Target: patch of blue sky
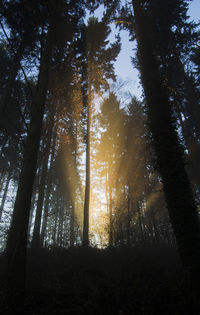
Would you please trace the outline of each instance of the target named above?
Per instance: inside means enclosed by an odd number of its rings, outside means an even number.
[[[135,50],[136,46],[135,42],[131,41],[129,35],[128,31],[123,30],[119,32],[114,23],[110,25],[112,30],[109,39],[112,43],[115,39],[115,36],[120,32],[121,42],[121,50],[115,62],[115,72],[118,78],[126,83],[123,88],[124,92],[128,91],[139,99],[143,98],[142,97],[142,88],[140,82],[138,70],[134,66],[131,60],[135,55]],[[188,13],[189,19],[199,23],[200,19],[200,0],[194,0],[190,2]],[[102,17],[104,9],[101,7],[96,10],[95,15],[100,21]]]

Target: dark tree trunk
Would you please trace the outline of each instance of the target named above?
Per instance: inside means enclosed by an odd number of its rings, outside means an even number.
[[[8,170],[4,169],[1,174],[0,179],[0,191],[2,191],[4,182],[6,175],[6,171]]]
[[[71,209],[70,220],[70,246],[73,247],[74,245],[74,240],[75,242],[74,237],[74,225],[75,221],[74,223],[75,218],[74,207],[73,205]]]
[[[33,236],[31,246],[32,249],[35,250],[39,249],[41,247],[40,238],[40,230],[41,224],[42,212],[44,197],[45,188],[47,173],[48,167],[48,163],[50,148],[52,132],[54,119],[54,115],[52,111],[50,114],[50,118],[47,135],[45,153],[43,162],[39,187],[39,195],[37,205],[35,221],[34,225]]]
[[[141,239],[143,243],[144,241],[144,234],[142,220],[140,206],[139,200],[137,203],[137,207],[138,221],[140,235],[139,238],[140,239]]]
[[[31,235],[31,230],[33,219],[34,212],[34,208],[36,200],[37,191],[35,187],[35,190],[33,186],[33,189],[31,201],[30,213],[29,218],[28,233],[28,243],[30,243]]]
[[[83,30],[82,35],[82,43],[83,47],[82,56],[83,60],[82,65],[82,92],[83,110],[87,110],[86,117],[87,121],[86,134],[86,169],[85,190],[84,208],[83,219],[83,235],[82,244],[85,248],[89,246],[89,214],[90,192],[90,122],[90,116],[91,112],[89,96],[90,92],[89,82],[88,80],[87,47],[87,43],[86,34],[85,30]]]
[[[38,197],[39,180],[41,171],[41,164],[39,156],[38,155],[36,171],[34,182],[34,183],[32,191],[31,205],[30,210],[29,218],[28,235],[28,240],[30,241],[32,237],[31,236],[31,229],[33,222],[34,215],[35,209],[36,200]],[[30,245],[30,242],[29,243]]]
[[[164,82],[160,77],[158,61],[155,55],[148,29],[148,18],[141,6],[141,0],[133,0],[133,4],[135,20],[135,29],[138,47],[138,58],[141,74],[142,81],[146,98],[149,124],[152,135],[155,152],[157,156],[157,166],[163,182],[164,191],[170,218],[176,239],[179,252],[183,263],[190,277],[191,289],[195,296],[200,287],[200,231],[197,210],[193,197],[189,181],[186,174],[182,152],[172,116],[168,93]]]
[[[159,243],[160,243],[159,235],[155,216],[154,208],[152,208],[154,207],[150,208],[151,214],[151,221],[152,225],[153,233],[154,242],[158,244]]]
[[[58,225],[58,216],[59,206],[59,202],[58,189],[56,192],[56,206],[54,226],[52,237],[52,244],[54,248],[57,244],[56,243],[56,238],[58,231],[57,233]]]
[[[131,218],[130,214],[131,210],[131,202],[130,197],[128,192],[127,210],[127,245],[129,248],[130,244],[130,226]]]
[[[14,303],[17,298],[17,295],[23,292],[25,288],[26,259],[27,235],[32,191],[36,169],[38,151],[44,111],[48,83],[49,71],[51,61],[52,49],[52,32],[50,28],[47,37],[47,41],[43,57],[41,61],[37,86],[36,92],[32,102],[30,127],[25,146],[24,151],[22,167],[19,181],[17,194],[15,202],[13,216],[7,242],[7,266],[8,288],[8,298]]]
[[[87,125],[86,144],[86,173],[85,192],[84,209],[84,213],[83,232],[83,246],[88,247],[89,245],[89,212],[90,192],[90,123],[91,125],[90,118],[91,120],[90,105],[88,101],[87,108]]]
[[[64,202],[63,198],[60,198],[59,200],[59,204],[58,209],[59,207],[58,218],[58,224],[57,241],[57,246],[62,247],[63,243],[63,232],[64,216]]]
[[[56,134],[56,132],[54,132],[53,139],[51,157],[50,168],[47,177],[47,186],[45,199],[44,210],[42,226],[41,233],[41,245],[43,248],[44,244],[44,240],[46,235],[47,219],[48,219],[49,205],[50,196],[52,188],[52,172],[54,160],[55,152]]]
[[[110,175],[111,171],[111,167],[109,165],[109,188],[108,186],[109,192],[109,247],[112,247],[113,245],[113,221],[112,204],[112,191]]]
[[[11,165],[10,167],[10,171],[9,169],[8,175],[6,180],[6,184],[5,186],[3,195],[0,208],[0,222],[1,220],[3,211],[5,202],[6,200],[7,195],[8,191],[8,189],[11,177],[12,171]]]
[[[50,168],[50,173],[48,174],[47,183],[46,193],[45,198],[44,209],[42,225],[41,232],[40,241],[41,247],[44,247],[44,241],[46,234],[47,224],[49,209],[49,205],[51,189],[52,185],[51,180],[51,170]]]

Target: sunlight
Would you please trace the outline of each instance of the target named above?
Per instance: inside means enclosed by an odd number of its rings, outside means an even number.
[[[32,314],[172,314],[195,313],[200,307],[199,293],[200,289],[200,228],[199,219],[200,185],[200,24],[197,20],[200,6],[200,0],[164,0],[105,1],[59,0],[55,1],[1,0],[0,17],[0,243],[0,279],[2,283],[0,297],[3,313]]]
[[[111,96],[111,98],[104,99],[100,106],[99,112],[95,115],[99,118],[95,119],[91,118],[92,122],[91,133],[91,177],[90,200],[90,228],[91,242],[96,242],[99,247],[105,247],[109,241],[109,229],[112,224],[112,218],[114,215],[114,209],[121,201],[120,185],[122,184],[118,179],[121,166],[121,162],[120,160],[122,147],[120,147],[121,143],[121,137],[123,137],[124,131],[123,116],[123,112],[120,108],[120,104],[116,99]],[[102,110],[107,112],[107,118],[105,113],[102,114]]]

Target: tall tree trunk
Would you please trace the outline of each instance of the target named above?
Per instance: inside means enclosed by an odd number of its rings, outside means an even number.
[[[51,184],[49,180],[49,176],[48,174],[47,186],[45,200],[44,207],[44,211],[42,225],[40,238],[40,242],[42,249],[44,246],[44,240],[46,235],[47,221],[48,217],[49,203],[51,188]]]
[[[27,235],[32,191],[36,169],[38,151],[44,111],[45,105],[48,82],[52,51],[52,30],[49,28],[45,50],[41,61],[37,86],[36,92],[32,102],[31,111],[31,117],[30,126],[25,145],[21,172],[19,180],[18,188],[10,230],[8,235],[7,248],[7,266],[8,288],[8,298],[14,303],[17,299],[17,295],[23,292],[25,288],[26,259]]]
[[[70,246],[73,247],[74,245],[74,240],[75,242],[74,237],[74,225],[75,221],[74,223],[75,218],[74,207],[73,205],[71,209],[70,220]]]
[[[46,235],[47,219],[48,219],[49,205],[50,195],[52,187],[52,172],[54,160],[55,152],[56,137],[57,135],[55,130],[54,132],[52,144],[52,148],[51,157],[50,168],[47,177],[47,186],[45,199],[44,210],[42,226],[41,233],[41,246],[44,246],[44,239]]]
[[[31,234],[31,230],[33,218],[35,205],[37,192],[36,188],[35,186],[35,190],[33,186],[33,188],[31,202],[30,213],[29,217],[28,232],[28,244],[30,244]]]
[[[70,237],[69,242],[71,247],[73,247],[75,243],[75,217],[76,201],[76,197],[74,197],[74,192],[75,192],[77,188],[77,183],[73,189],[74,190],[72,200],[72,206],[70,216]],[[75,139],[74,152],[74,156],[75,172],[74,177],[77,178],[77,160],[78,154],[77,150],[78,138],[78,121],[76,117],[75,124]]]
[[[39,189],[39,195],[37,205],[35,221],[34,225],[33,236],[31,246],[31,248],[35,250],[39,249],[41,245],[40,240],[40,230],[41,224],[42,212],[44,197],[45,188],[47,173],[49,156],[51,140],[53,126],[54,120],[54,113],[50,111],[50,117],[47,135],[45,153],[43,162],[41,175]]]
[[[59,201],[59,205],[58,220],[58,225],[57,242],[57,246],[62,247],[63,241],[63,232],[64,216],[64,199],[61,197]]]
[[[4,150],[7,143],[9,145],[8,135],[6,134],[4,134],[4,138],[2,140],[0,151],[0,157],[2,157],[2,155],[4,152]],[[1,183],[1,178],[0,181]]]
[[[55,195],[56,201],[56,206],[54,226],[52,237],[52,244],[54,248],[57,244],[56,243],[56,238],[58,231],[57,233],[58,225],[58,220],[59,204],[59,198],[58,187],[56,191],[56,197]]]
[[[89,214],[90,192],[90,122],[90,116],[91,112],[89,96],[90,94],[90,90],[88,78],[88,70],[87,49],[87,43],[86,32],[83,28],[82,35],[83,52],[82,50],[83,57],[82,55],[83,60],[82,65],[82,92],[83,110],[86,109],[87,111],[86,117],[87,121],[86,140],[86,169],[85,190],[84,209],[83,218],[83,235],[82,244],[85,248],[89,246]]]
[[[131,218],[130,214],[131,210],[131,205],[130,192],[128,192],[127,208],[127,228],[126,226],[127,230],[127,246],[130,247],[130,226]]]
[[[148,29],[148,20],[142,7],[141,0],[132,0],[135,19],[135,29],[138,47],[138,57],[142,81],[146,98],[149,123],[152,135],[154,147],[157,157],[157,164],[163,183],[166,200],[170,218],[175,235],[180,256],[188,274],[189,272],[191,288],[195,300],[196,293],[200,290],[200,231],[197,210],[193,197],[189,181],[185,170],[183,156],[176,130],[172,117],[171,108],[167,91],[165,84],[160,76],[158,61],[155,55]]]
[[[138,200],[137,205],[137,210],[138,218],[138,222],[140,234],[139,240],[141,237],[142,242],[144,242],[144,234],[142,220],[141,212],[140,207],[140,203]]]
[[[6,171],[7,171],[5,167],[2,171],[0,178],[0,193],[2,191],[4,182],[6,175]]]
[[[6,200],[7,195],[8,191],[8,189],[11,177],[12,172],[12,168],[10,165],[10,167],[6,181],[6,185],[5,186],[3,195],[0,208],[0,222],[1,220],[3,211],[5,202]]]
[[[84,209],[84,213],[83,232],[83,246],[88,247],[89,245],[89,212],[90,192],[90,135],[91,115],[91,111],[89,102],[88,101],[87,108],[87,125],[86,144],[86,171],[85,192]]]
[[[39,156],[38,157],[37,162],[36,173],[35,175],[33,187],[32,191],[31,204],[29,218],[28,235],[28,240],[30,241],[32,237],[31,236],[31,227],[32,227],[35,209],[36,200],[38,197],[39,181],[42,168]],[[31,243],[32,242],[29,242],[29,246]]]
[[[111,169],[109,164],[109,188],[108,186],[109,192],[109,247],[112,247],[113,245],[113,221],[112,204],[112,191],[110,173],[111,175]]]
[[[159,243],[160,243],[159,235],[156,221],[155,212],[153,205],[148,211],[152,212],[151,213],[151,221],[153,232],[153,242],[158,244]]]

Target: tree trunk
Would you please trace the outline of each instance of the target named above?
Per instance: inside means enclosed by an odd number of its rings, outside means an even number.
[[[39,188],[39,195],[37,205],[35,221],[34,225],[33,236],[31,246],[32,249],[35,250],[39,249],[41,245],[40,240],[41,242],[40,236],[40,232],[42,213],[42,209],[43,205],[45,188],[46,180],[47,175],[48,163],[50,148],[52,132],[54,120],[54,116],[53,112],[50,112],[50,118],[47,135],[45,153],[42,168],[40,183]]]
[[[139,238],[140,239],[141,239],[143,243],[144,241],[144,236],[143,227],[140,208],[140,203],[138,200],[137,205],[138,222],[140,235]]]
[[[157,166],[163,182],[164,191],[170,218],[176,239],[179,252],[183,263],[190,277],[191,291],[192,289],[194,300],[197,294],[200,289],[200,231],[197,210],[193,197],[189,181],[187,177],[184,165],[183,155],[176,130],[175,124],[172,118],[172,114],[167,89],[164,82],[160,77],[158,61],[155,55],[148,29],[148,17],[146,17],[141,5],[141,0],[132,0],[135,19],[135,29],[138,47],[138,57],[142,81],[146,98],[149,124],[152,135],[155,152],[157,156]]]
[[[4,168],[1,174],[0,179],[0,193],[2,191],[4,182],[6,175],[6,169]]]
[[[52,187],[52,172],[54,160],[55,152],[56,135],[56,131],[55,130],[53,137],[52,149],[51,156],[50,168],[48,173],[47,180],[47,185],[45,201],[44,208],[43,220],[42,224],[41,235],[41,245],[43,248],[44,244],[44,240],[46,235],[47,219],[48,219],[49,205],[50,195]]]
[[[49,210],[49,205],[51,189],[52,184],[51,183],[51,176],[52,175],[48,174],[47,182],[47,186],[45,198],[44,209],[42,225],[41,232],[40,241],[41,247],[44,247],[44,241],[46,234],[47,222]],[[51,173],[51,168],[50,171]]]
[[[11,165],[10,167],[10,171],[9,169],[8,175],[6,180],[6,184],[5,186],[3,195],[0,208],[0,222],[1,220],[3,211],[5,202],[6,200],[8,189],[11,177],[12,171]]]
[[[31,236],[31,230],[33,218],[35,205],[37,192],[36,188],[35,186],[35,190],[33,186],[33,188],[31,202],[30,213],[29,217],[28,232],[28,244],[30,244]],[[36,186],[35,183],[34,185]]]
[[[112,191],[110,175],[111,173],[111,169],[109,165],[109,247],[112,247],[113,245],[113,221],[112,204]]]
[[[63,232],[64,216],[64,202],[63,198],[61,198],[59,199],[59,203],[58,210],[59,208],[58,215],[58,224],[57,241],[57,245],[58,247],[62,247],[63,241]]]
[[[57,233],[58,225],[58,220],[59,204],[59,198],[58,189],[57,187],[56,196],[56,206],[54,226],[52,237],[52,244],[54,248],[57,244],[56,243],[56,238],[58,231]]]
[[[89,102],[88,101],[87,108],[87,125],[86,144],[86,181],[85,192],[84,209],[84,213],[83,232],[83,246],[88,247],[89,245],[89,212],[90,192],[90,135],[91,115],[90,111],[91,111]]]
[[[49,71],[51,61],[52,49],[52,30],[49,28],[45,50],[41,61],[37,86],[36,92],[32,102],[31,111],[31,117],[30,126],[25,145],[22,166],[14,208],[13,216],[7,242],[7,266],[8,288],[8,297],[13,304],[17,300],[17,296],[24,292],[25,286],[26,260],[27,236],[32,191],[36,169],[38,151],[44,111],[48,83]]]
[[[127,208],[127,246],[130,247],[130,226],[131,218],[130,214],[131,210],[131,204],[130,193],[128,192]]]
[[[74,222],[75,218],[74,207],[73,205],[71,209],[70,220],[70,246],[73,247],[74,245]]]

